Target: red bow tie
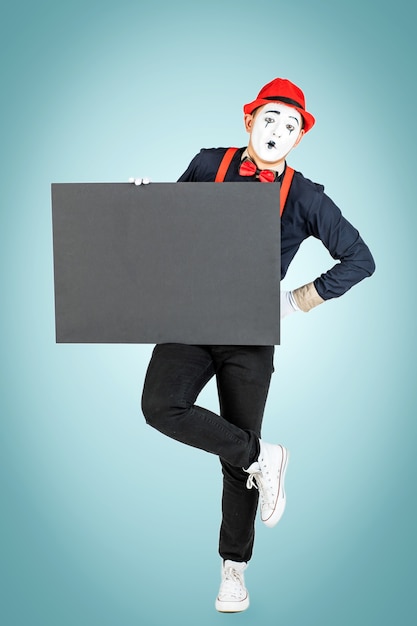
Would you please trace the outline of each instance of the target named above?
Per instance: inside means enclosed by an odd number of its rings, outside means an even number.
[[[277,174],[274,170],[262,170],[258,169],[255,163],[249,158],[245,158],[242,162],[240,166],[239,173],[242,176],[255,176],[262,182],[274,182]]]

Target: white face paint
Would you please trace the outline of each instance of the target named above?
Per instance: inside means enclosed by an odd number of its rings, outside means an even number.
[[[302,118],[299,112],[293,108],[277,102],[272,102],[261,107],[256,113],[251,131],[250,145],[258,158],[265,162],[272,163],[277,162],[284,158],[294,146],[299,136],[300,131],[302,127]]]

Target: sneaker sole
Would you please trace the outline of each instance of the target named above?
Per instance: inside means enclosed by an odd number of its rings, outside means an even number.
[[[232,613],[241,612],[245,610],[249,607],[249,597],[247,594],[246,598],[241,601],[233,602],[222,601],[216,598],[215,607],[218,612],[227,613]]]
[[[285,475],[288,464],[289,458],[289,453],[287,449],[282,446],[280,446],[282,450],[282,458],[280,470],[280,484],[279,486],[277,502],[274,510],[270,517],[266,519],[261,518],[263,523],[268,527],[274,527],[280,520],[285,510],[286,502],[286,498],[284,485],[285,479]]]

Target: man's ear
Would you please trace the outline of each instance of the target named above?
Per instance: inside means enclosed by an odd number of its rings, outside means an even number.
[[[303,129],[301,129],[298,137],[293,147],[294,148],[300,143],[302,138],[305,134],[305,130]]]
[[[254,117],[253,114],[244,114],[244,120],[245,128],[248,133],[251,133],[252,130]]]

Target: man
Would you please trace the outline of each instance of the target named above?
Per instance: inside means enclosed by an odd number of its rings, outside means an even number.
[[[249,597],[244,581],[244,571],[252,555],[254,539],[254,526],[259,495],[261,520],[269,527],[274,527],[283,514],[285,506],[284,480],[289,454],[284,446],[265,442],[261,438],[261,425],[273,367],[274,346],[209,346],[174,344],[162,344],[155,347],[147,373],[142,398],[142,408],[148,423],[170,437],[219,456],[223,475],[222,519],[218,552],[222,558],[222,581],[215,605],[219,612],[243,612],[249,605]],[[357,231],[343,216],[332,200],[325,195],[323,186],[314,183],[286,166],[286,157],[315,123],[314,117],[306,110],[303,91],[286,79],[276,78],[262,88],[255,100],[244,106],[244,123],[249,136],[248,146],[240,149],[202,149],[178,181],[184,182],[237,181],[244,183],[279,182],[288,193],[281,221],[281,280],[285,274],[302,241],[310,236],[319,238],[337,262],[332,268],[311,282],[292,291],[281,293],[281,318],[300,310],[306,312],[329,299],[338,297],[364,278],[371,275],[375,268],[371,253]],[[196,405],[197,396],[212,376],[216,376],[220,407],[220,415]]]

